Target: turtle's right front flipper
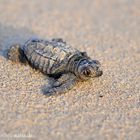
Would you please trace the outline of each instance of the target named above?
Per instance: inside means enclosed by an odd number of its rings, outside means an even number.
[[[26,63],[26,61],[27,61],[23,51],[21,45],[17,44],[13,45],[12,45],[8,51],[7,55],[8,59],[14,62],[17,62]]]
[[[44,94],[49,96],[54,95],[56,95],[64,93],[73,88],[78,81],[77,77],[73,74],[71,73],[66,73],[68,74],[63,74],[61,77],[56,80],[52,86],[53,87],[51,87],[44,92]]]

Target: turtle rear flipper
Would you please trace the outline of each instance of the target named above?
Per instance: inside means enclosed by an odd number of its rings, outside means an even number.
[[[26,63],[27,59],[26,61],[26,58],[24,54],[24,51],[22,50],[21,45],[17,44],[13,45],[12,45],[8,51],[7,55],[8,59],[14,62],[17,62]]]

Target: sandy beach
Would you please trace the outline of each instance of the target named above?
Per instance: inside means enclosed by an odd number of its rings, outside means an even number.
[[[140,0],[69,0],[68,1],[62,0],[26,0],[22,1],[16,0],[0,0],[0,140],[13,139],[50,140],[136,140],[140,140]],[[32,69],[29,65],[16,64],[6,59],[6,53],[11,44],[17,43],[24,44],[26,40],[33,37],[37,37],[45,39],[58,38],[62,38],[68,42],[72,47],[87,52],[90,57],[94,59],[98,59],[101,63],[104,74],[99,78],[93,79],[85,82],[81,82],[71,90],[65,94],[58,96],[52,96],[48,97],[42,94],[42,90],[46,88],[49,82],[49,78],[41,73]]]

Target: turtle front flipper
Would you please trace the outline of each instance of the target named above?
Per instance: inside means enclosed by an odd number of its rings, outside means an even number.
[[[76,76],[74,74],[70,73],[66,74],[63,74],[60,78],[55,81],[51,87],[51,88],[48,89],[43,93],[48,96],[55,95],[56,95],[67,92],[68,90],[72,89],[77,82],[78,81]]]
[[[14,62],[18,62],[25,63],[26,62],[26,58],[22,49],[21,45],[17,44],[13,45],[12,45],[8,51],[7,55],[8,59]]]

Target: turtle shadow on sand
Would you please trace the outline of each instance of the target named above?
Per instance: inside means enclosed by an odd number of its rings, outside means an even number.
[[[26,41],[32,38],[38,38],[38,37],[34,32],[29,29],[25,27],[20,28],[16,27],[16,28],[12,26],[8,25],[9,26],[5,25],[2,25],[0,22],[0,56],[5,57],[3,58],[7,59],[7,55],[8,49],[9,49],[11,45],[15,44],[19,44],[23,45]],[[45,87],[49,87],[48,84],[54,82],[49,78],[47,77],[47,78],[49,82],[47,85],[43,85],[41,88],[42,92],[43,91],[47,88]],[[45,74],[44,77],[44,79],[47,79],[45,78],[46,76]]]
[[[9,25],[2,25],[0,22],[0,55],[6,58],[6,55],[7,51],[12,44],[18,44],[16,43],[22,44],[26,43],[24,42],[31,38],[36,38],[37,36],[34,32],[29,29],[25,27],[21,27],[21,28],[16,27],[16,28]]]

